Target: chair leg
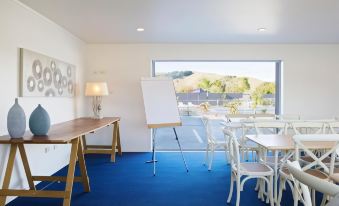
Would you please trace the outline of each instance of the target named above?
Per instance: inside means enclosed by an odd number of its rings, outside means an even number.
[[[242,148],[241,151],[241,159],[244,161],[245,156],[244,155],[245,148]]]
[[[240,204],[240,190],[241,192],[240,183],[240,176],[237,176],[236,178],[237,190],[236,205],[237,206],[241,205]]]
[[[233,173],[231,175],[230,189],[227,201],[227,203],[231,203],[230,202],[232,198],[234,184],[234,180]]]
[[[269,180],[270,184],[269,189],[268,193],[269,191],[270,201],[270,205],[273,206],[274,206],[275,203],[274,202],[273,194],[274,184],[274,180],[273,176],[274,175],[270,176],[270,182]]]
[[[265,201],[264,197],[265,187],[265,181],[263,180],[261,180],[261,184],[260,189],[261,187],[260,191],[261,189],[261,200],[264,201]]]
[[[211,147],[211,158],[209,160],[208,170],[211,171],[213,161],[214,157],[214,151],[215,149],[213,144]]]
[[[316,205],[315,202],[316,202],[315,191],[314,189],[310,190],[312,191],[312,205]]]
[[[295,184],[294,183],[293,192],[294,206],[298,206],[298,202],[299,198],[297,187],[296,189],[297,185]]]
[[[255,189],[255,191],[258,191],[259,189],[259,179],[257,179]]]
[[[285,188],[286,180],[282,177],[280,177],[279,186],[278,200],[277,205],[279,206],[281,202],[283,192],[284,186]]]
[[[249,154],[250,150],[248,149],[246,152],[246,161],[249,161]]]
[[[261,199],[262,197],[262,180],[258,178],[257,180],[258,188],[258,199]]]
[[[324,194],[322,200],[321,204],[319,205],[324,206],[326,205],[327,198],[328,196]]]
[[[204,165],[207,165],[209,161],[209,153],[210,147],[208,146],[210,146],[207,142],[206,152]]]
[[[228,152],[228,149],[225,145],[225,155],[226,163],[229,164],[229,160],[227,152]]]

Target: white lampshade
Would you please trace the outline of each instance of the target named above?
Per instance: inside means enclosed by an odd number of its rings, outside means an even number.
[[[107,83],[105,82],[88,82],[87,81],[86,86],[85,96],[106,96],[110,93],[108,93]]]

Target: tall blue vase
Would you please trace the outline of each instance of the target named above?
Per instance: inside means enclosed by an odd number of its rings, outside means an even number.
[[[15,103],[11,108],[8,113],[7,118],[7,127],[9,134],[11,138],[19,138],[23,137],[24,134],[26,129],[26,117],[23,108],[18,104],[18,100],[16,97],[15,102]]]
[[[46,110],[39,104],[35,110],[32,113],[29,119],[29,127],[31,131],[34,135],[41,136],[47,135],[48,132],[50,127],[50,118]]]

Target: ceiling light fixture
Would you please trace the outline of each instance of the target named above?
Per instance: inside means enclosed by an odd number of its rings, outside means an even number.
[[[267,29],[263,27],[262,28],[258,28],[257,31],[259,32],[263,32],[267,31]]]
[[[145,29],[140,27],[136,29],[138,32],[143,32],[144,30]]]

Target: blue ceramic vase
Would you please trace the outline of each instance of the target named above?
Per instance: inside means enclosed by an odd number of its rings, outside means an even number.
[[[11,137],[12,138],[19,138],[23,137],[24,134],[26,129],[26,117],[23,108],[18,104],[18,100],[16,97],[15,102],[15,103],[11,108],[8,113],[7,118],[7,127],[9,134]]]
[[[29,119],[29,127],[32,133],[37,136],[42,136],[47,135],[48,132],[50,127],[50,119],[49,115],[45,109],[39,104],[35,110],[32,113]]]

